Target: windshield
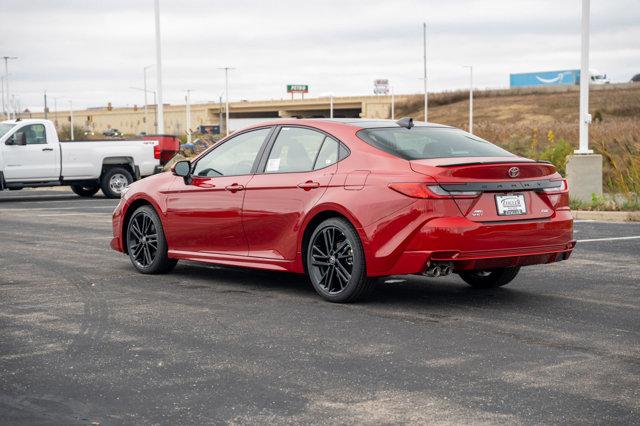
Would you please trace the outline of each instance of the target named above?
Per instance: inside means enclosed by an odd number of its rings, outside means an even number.
[[[0,138],[2,137],[14,127],[15,127],[16,124],[14,123],[0,123]]]
[[[366,129],[359,131],[357,135],[370,145],[404,159],[410,160],[457,157],[515,157],[511,153],[478,137],[459,129],[442,127],[413,127],[412,129],[400,128],[384,128]]]

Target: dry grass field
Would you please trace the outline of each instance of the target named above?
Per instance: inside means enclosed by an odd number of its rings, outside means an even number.
[[[518,154],[533,158],[551,160],[564,174],[565,159],[578,145],[578,118],[579,92],[576,86],[474,91],[474,133]],[[594,119],[590,129],[590,147],[605,158],[605,191],[620,193],[637,200],[640,189],[640,84],[613,84],[604,86],[592,86],[590,93],[590,111]],[[451,125],[466,129],[468,124],[468,91],[457,91],[432,94],[429,99],[429,121]],[[397,116],[409,116],[419,119],[423,119],[422,96],[416,95],[397,107]]]

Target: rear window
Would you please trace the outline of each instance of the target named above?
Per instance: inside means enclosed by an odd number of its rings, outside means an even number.
[[[364,129],[358,132],[358,136],[370,145],[404,159],[410,160],[457,157],[513,157],[514,155],[503,149],[485,140],[459,129],[440,127],[413,127],[412,129],[400,128],[386,128]]]

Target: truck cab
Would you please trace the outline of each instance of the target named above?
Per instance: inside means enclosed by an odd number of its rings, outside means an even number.
[[[109,198],[118,198],[126,186],[135,180],[154,174],[162,170],[161,158],[166,158],[169,154],[164,152],[158,140],[60,141],[54,125],[50,120],[34,119],[22,120],[18,119],[0,122],[0,189],[18,190],[27,187],[54,186],[70,186],[75,193],[82,196],[92,196],[100,190]]]

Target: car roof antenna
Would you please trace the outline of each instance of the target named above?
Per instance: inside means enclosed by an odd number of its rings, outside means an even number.
[[[413,119],[409,117],[405,117],[395,122],[399,125],[399,126],[405,128],[410,129],[413,127],[414,127]]]

